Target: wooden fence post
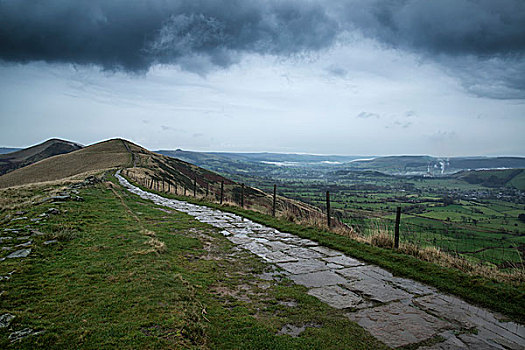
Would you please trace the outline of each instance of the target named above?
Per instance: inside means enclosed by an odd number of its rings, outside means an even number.
[[[224,188],[224,180],[222,180],[221,183],[220,198],[220,204],[224,203],[223,202]]]
[[[194,181],[193,192],[193,196],[196,197],[197,183],[197,177],[195,174]]]
[[[397,207],[396,216],[395,227],[394,244],[394,248],[398,249],[399,247],[399,231],[400,221],[401,211],[401,207]]]
[[[331,222],[330,203],[330,198],[329,191],[326,191],[326,198],[327,216],[327,220],[328,228],[332,227],[331,226]]]
[[[244,190],[245,186],[243,182],[241,185],[241,196],[240,200],[241,204],[241,208],[244,208]]]
[[[273,197],[272,214],[273,217],[275,217],[276,211],[276,190],[277,186],[278,185],[274,184]]]
[[[206,182],[206,199],[208,197],[209,193],[209,184],[210,183]]]

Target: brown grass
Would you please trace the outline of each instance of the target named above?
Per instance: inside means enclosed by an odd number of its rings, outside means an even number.
[[[167,248],[165,243],[154,237],[149,238],[147,241],[143,243],[150,246],[150,248],[137,251],[136,253],[142,255],[152,253],[161,254],[167,252]]]
[[[507,283],[520,284],[525,282],[525,268],[515,268],[511,270],[500,270],[496,266],[490,265],[475,264],[459,256],[455,256],[443,251],[436,247],[432,246],[421,247],[410,243],[400,243],[399,251],[425,261],[431,262],[444,267],[457,269],[471,275],[484,277]],[[329,231],[355,240],[367,244],[388,249],[394,249],[393,233],[386,227],[381,227],[377,225],[372,230],[372,232],[366,235],[359,234],[351,227],[334,220],[334,225]],[[298,224],[327,229],[326,215],[321,214],[304,217],[297,216],[295,212],[288,210],[284,210],[279,213],[279,217]]]
[[[6,174],[0,177],[0,188],[10,187],[33,183],[38,183],[58,180],[81,174],[88,172],[97,171],[126,166],[130,164],[130,154],[125,147],[121,140],[109,140],[66,154],[54,156]]]

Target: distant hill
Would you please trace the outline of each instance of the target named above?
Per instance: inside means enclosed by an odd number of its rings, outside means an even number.
[[[454,175],[457,178],[472,184],[479,184],[488,187],[513,187],[521,190],[525,190],[525,169],[507,169],[503,170],[478,170],[461,172]]]
[[[0,154],[0,175],[1,175],[19,168],[35,163],[39,161],[56,155],[68,153],[82,148],[81,145],[68,141],[57,139],[50,139],[40,144],[23,149],[16,150],[16,151],[4,154]]]
[[[525,158],[521,157],[463,157],[441,158],[426,156],[390,156],[388,157],[379,157],[369,160],[358,160],[351,163],[349,167],[357,169],[376,170],[387,174],[400,175],[431,175],[435,176],[444,175],[448,175],[467,170],[509,169],[514,169],[525,168]]]
[[[5,154],[18,151],[22,149],[20,148],[12,148],[4,147],[0,147],[0,154]]]
[[[297,166],[317,164],[340,164],[349,162],[362,157],[354,156],[326,155],[294,154],[268,153],[267,152],[257,153],[240,153],[218,152],[202,152],[186,151],[179,149],[175,150],[159,150],[158,153],[181,159],[186,159],[198,162],[225,161],[243,163],[259,163],[272,165],[288,165]]]

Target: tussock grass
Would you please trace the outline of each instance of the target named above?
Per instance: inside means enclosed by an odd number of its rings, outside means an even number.
[[[147,241],[143,243],[150,246],[150,248],[141,250],[139,250],[135,253],[142,255],[152,253],[160,254],[165,253],[167,252],[167,248],[165,243],[154,237],[149,238]]]
[[[14,210],[24,208],[35,204],[48,197],[54,196],[66,189],[69,184],[73,183],[73,181],[66,180],[68,181],[54,181],[47,183],[39,183],[14,187],[4,189],[0,189],[0,210]]]
[[[370,244],[378,247],[385,248],[394,248],[394,241],[392,237],[388,234],[384,232],[378,232],[380,233],[371,236],[370,239]]]
[[[141,232],[143,234],[147,236],[154,237],[156,236],[155,232],[151,230],[146,229],[142,229]]]
[[[68,227],[58,227],[60,228],[55,228],[55,232],[49,232],[45,233],[43,237],[44,237],[45,240],[55,240],[63,242],[67,242],[72,240],[78,237],[78,231],[72,228]]]

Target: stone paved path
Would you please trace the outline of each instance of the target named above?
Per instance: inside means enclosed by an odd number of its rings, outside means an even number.
[[[408,279],[396,277],[384,269],[364,263],[334,250],[319,245],[313,241],[267,227],[233,214],[164,197],[144,191],[132,185],[117,173],[120,183],[134,193],[159,205],[165,206],[191,215],[200,221],[221,229],[228,240],[265,260],[282,268],[291,280],[308,288],[308,293],[333,307],[345,310],[347,317],[369,331],[375,337],[391,347],[396,347],[419,343],[430,339],[434,340],[431,345],[422,345],[418,349],[525,349],[525,327],[515,323],[499,321],[501,317],[484,309],[469,304],[456,297],[443,294],[433,288]]]

